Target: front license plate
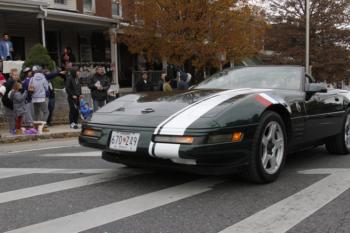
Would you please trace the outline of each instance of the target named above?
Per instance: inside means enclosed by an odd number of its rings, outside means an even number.
[[[135,152],[137,149],[137,147],[140,135],[139,133],[122,132],[114,131],[113,131],[111,136],[110,145],[110,149],[122,151]]]

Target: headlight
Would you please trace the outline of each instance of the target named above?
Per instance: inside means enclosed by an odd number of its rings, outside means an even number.
[[[232,143],[241,142],[243,139],[243,133],[241,132],[236,132],[229,134],[211,135],[208,138],[208,144],[226,143]]]
[[[100,138],[101,136],[101,130],[94,129],[90,128],[85,128],[87,129],[83,129],[82,134],[83,136],[95,138]]]
[[[154,137],[154,142],[159,143],[165,143],[182,144],[193,144],[195,140],[196,139],[192,136],[159,136],[159,135]]]

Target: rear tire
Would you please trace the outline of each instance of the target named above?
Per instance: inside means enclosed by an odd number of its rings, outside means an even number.
[[[261,118],[260,122],[255,133],[250,164],[248,165],[248,169],[244,172],[244,176],[251,181],[258,183],[270,183],[276,180],[279,176],[282,169],[284,165],[287,152],[287,136],[285,126],[283,121],[280,115],[273,111],[266,111]]]
[[[326,144],[326,148],[329,153],[337,155],[348,155],[350,151],[350,110],[349,108],[346,112],[343,122],[342,130],[341,131],[338,135],[334,136],[327,141]]]

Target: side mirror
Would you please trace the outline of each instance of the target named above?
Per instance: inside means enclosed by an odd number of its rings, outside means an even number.
[[[306,93],[310,95],[310,94],[312,95],[316,93],[327,93],[328,91],[327,86],[325,84],[321,83],[310,83],[306,89]]]

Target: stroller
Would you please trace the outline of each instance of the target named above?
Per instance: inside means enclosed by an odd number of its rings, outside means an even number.
[[[81,98],[80,101],[80,105],[79,110],[81,119],[84,121],[91,119],[93,111],[90,107],[86,100],[83,98]]]

